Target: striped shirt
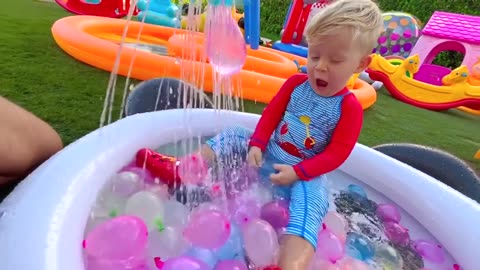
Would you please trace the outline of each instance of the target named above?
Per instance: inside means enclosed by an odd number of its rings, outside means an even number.
[[[363,118],[363,110],[360,104],[353,94],[347,88],[343,89],[333,96],[329,97],[323,97],[315,93],[309,83],[305,74],[298,74],[289,78],[282,87],[279,92],[266,107],[250,141],[250,146],[257,146],[271,154],[277,159],[285,163],[293,166],[300,179],[309,180],[338,168],[349,156],[360,134]]]

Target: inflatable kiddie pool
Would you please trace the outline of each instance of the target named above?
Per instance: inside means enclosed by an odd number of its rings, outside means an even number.
[[[41,270],[85,270],[81,245],[88,216],[99,192],[109,177],[130,161],[138,149],[146,147],[153,148],[192,136],[211,136],[227,125],[237,124],[253,128],[259,119],[258,115],[236,112],[217,111],[206,109],[174,109],[130,116],[91,133],[65,148],[37,169],[11,193],[0,206],[0,260],[4,270],[32,269]],[[328,175],[335,184],[358,183],[375,199],[387,198],[403,208],[402,223],[405,227],[418,226],[410,232],[419,231],[414,237],[421,238],[428,231],[464,270],[478,270],[478,249],[480,245],[480,206],[475,202],[429,176],[363,145],[358,144],[347,161],[337,170]]]

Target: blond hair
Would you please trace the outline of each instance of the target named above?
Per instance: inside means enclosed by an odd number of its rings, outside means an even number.
[[[351,31],[352,36],[352,40],[358,44],[362,50],[364,49],[366,53],[371,53],[376,46],[379,37],[383,30],[383,19],[381,11],[375,2],[371,0],[334,0],[313,17],[306,30],[306,37],[308,44],[323,36],[337,33],[337,31],[346,29]]]

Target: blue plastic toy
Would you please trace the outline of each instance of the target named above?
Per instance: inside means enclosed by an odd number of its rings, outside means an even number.
[[[245,39],[247,44],[249,44],[251,49],[258,49],[259,45],[260,35],[260,0],[244,0],[244,7]]]
[[[178,7],[169,0],[151,0],[149,4],[147,0],[138,0],[137,6],[140,11],[137,16],[138,20],[142,20],[146,23],[178,28],[180,27],[181,23],[177,16],[178,14]]]

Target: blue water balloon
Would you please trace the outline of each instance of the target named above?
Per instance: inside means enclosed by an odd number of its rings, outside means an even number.
[[[227,260],[236,259],[243,260],[244,256],[242,235],[240,228],[237,224],[233,223],[231,225],[231,232],[229,238],[224,245],[214,252],[215,256],[220,260]]]
[[[192,247],[187,250],[183,255],[186,256],[190,256],[202,261],[208,265],[212,268],[215,266],[218,261],[218,258],[217,258],[212,250],[196,247]]]
[[[370,240],[366,237],[360,234],[354,232],[350,232],[347,236],[346,243],[346,253],[350,256],[359,260],[363,261],[367,261],[372,259],[375,255],[375,249],[373,245]]]
[[[350,184],[348,187],[348,192],[355,197],[357,197],[365,199],[367,198],[367,195],[365,191],[361,186],[353,184]]]

